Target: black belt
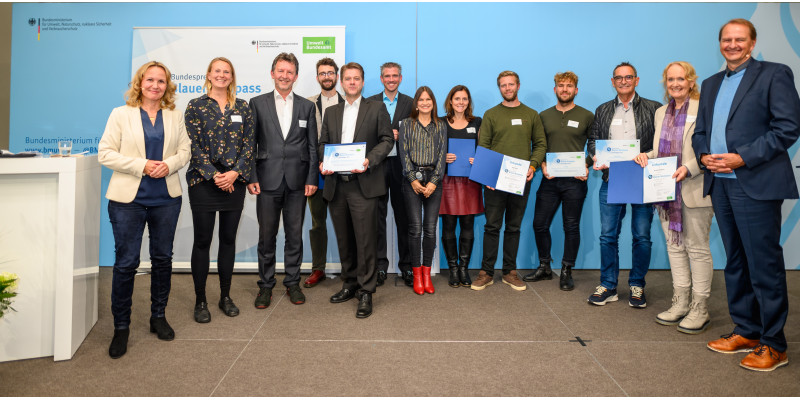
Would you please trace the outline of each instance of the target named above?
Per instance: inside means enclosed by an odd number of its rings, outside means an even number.
[[[411,168],[414,173],[415,171],[415,178],[420,181],[428,182],[430,179],[430,175],[426,173],[434,171],[435,167],[431,166],[419,166]]]
[[[341,174],[337,173],[337,177],[340,181],[347,182],[354,181],[358,179],[358,174]]]

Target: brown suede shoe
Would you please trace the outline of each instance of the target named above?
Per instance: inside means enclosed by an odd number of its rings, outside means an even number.
[[[485,271],[481,270],[476,278],[472,283],[470,287],[473,290],[482,290],[489,286],[493,284],[493,277],[487,274]]]
[[[788,364],[787,352],[779,352],[766,345],[760,344],[740,362],[740,366],[746,369],[756,371],[767,372],[775,370],[777,368]]]
[[[706,345],[710,350],[727,354],[731,354],[741,352],[749,352],[759,344],[759,340],[753,340],[745,338],[735,333],[724,335],[719,339],[711,341]]]
[[[502,282],[508,285],[513,289],[519,291],[524,291],[527,289],[527,285],[521,280],[519,278],[516,270],[512,270],[507,274],[503,277]]]

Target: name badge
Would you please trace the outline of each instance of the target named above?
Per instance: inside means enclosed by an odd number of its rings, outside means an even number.
[[[242,118],[241,115],[231,115],[231,122],[241,123],[242,122]]]
[[[300,128],[306,128],[307,126],[307,120],[299,120],[298,123]]]
[[[622,119],[613,119],[611,123],[612,126],[621,126],[622,124]]]
[[[686,118],[686,122],[691,123],[696,121],[696,116],[692,115],[687,115]]]
[[[468,127],[467,129],[467,133],[476,133],[476,131],[475,127]]]
[[[522,125],[522,120],[520,119],[512,119],[511,122],[512,126],[517,125]]]
[[[567,123],[567,126],[575,128],[578,128],[579,126],[579,122],[573,120],[569,120]]]

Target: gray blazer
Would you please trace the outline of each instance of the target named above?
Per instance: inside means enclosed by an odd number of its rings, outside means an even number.
[[[252,182],[259,182],[262,190],[276,190],[285,177],[289,190],[301,190],[306,185],[318,185],[317,129],[314,103],[294,93],[291,127],[285,140],[283,137],[275,106],[274,91],[253,98],[249,103],[253,113],[255,138],[256,143],[255,154],[256,154]]]

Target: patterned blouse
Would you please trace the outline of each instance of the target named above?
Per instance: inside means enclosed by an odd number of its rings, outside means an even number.
[[[438,186],[444,174],[447,143],[447,127],[445,121],[439,118],[438,122],[431,121],[427,126],[423,126],[418,120],[409,117],[401,121],[400,128],[398,150],[403,168],[403,174],[411,183],[416,179],[415,172],[417,167],[433,167],[433,172],[430,182]]]
[[[185,112],[185,123],[188,134],[191,140],[191,160],[186,175],[187,185],[192,186],[206,180],[212,180],[216,172],[222,173],[233,170],[239,173],[237,180],[245,183],[249,181],[252,171],[254,152],[254,123],[251,110],[245,100],[237,98],[233,110],[228,103],[223,114],[220,109],[219,104],[206,94],[190,101]]]

